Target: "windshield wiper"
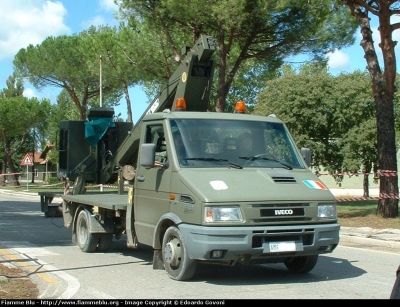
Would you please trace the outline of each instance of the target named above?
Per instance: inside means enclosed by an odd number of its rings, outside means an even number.
[[[229,160],[227,159],[214,158],[206,157],[196,157],[194,158],[185,158],[182,160],[189,160],[202,161],[219,162],[226,162]],[[241,165],[234,163],[228,162],[229,165],[233,167],[238,169],[242,169],[243,167]]]
[[[211,158],[207,158],[203,157],[205,158],[185,158],[182,160],[189,160],[202,161],[219,162],[227,162],[229,163],[228,164],[234,168],[242,169],[243,167],[240,165],[235,163],[228,162],[228,161],[228,159],[223,159]]]
[[[229,165],[234,168],[239,169],[243,169],[243,167],[241,165],[234,163],[229,162]]]
[[[195,158],[185,158],[182,160],[189,160],[204,161],[221,162],[225,162],[229,160],[225,159],[221,159],[206,157],[197,157]]]
[[[294,169],[293,168],[291,165],[284,163],[276,159],[270,158],[263,156],[255,156],[249,157],[241,156],[238,158],[243,159],[245,159],[250,161],[259,160],[273,161],[278,163],[285,167],[286,168],[290,170]]]

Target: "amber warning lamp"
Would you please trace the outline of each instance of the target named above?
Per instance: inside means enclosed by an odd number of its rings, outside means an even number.
[[[186,111],[186,102],[184,98],[179,98],[176,100],[175,109],[177,111]]]
[[[235,112],[233,113],[240,113],[244,114],[246,111],[246,106],[244,101],[238,101],[235,106]]]

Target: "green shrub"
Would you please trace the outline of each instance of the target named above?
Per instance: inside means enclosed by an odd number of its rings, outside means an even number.
[[[47,181],[48,184],[56,184],[61,182],[63,181],[61,181],[56,177],[49,177]]]

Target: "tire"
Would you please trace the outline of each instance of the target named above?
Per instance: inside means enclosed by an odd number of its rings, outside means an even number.
[[[165,270],[168,274],[170,278],[175,280],[182,281],[187,280],[192,278],[196,270],[197,265],[196,261],[189,258],[187,251],[185,247],[182,235],[179,229],[174,226],[170,226],[167,230],[164,235],[163,239],[162,248],[162,259],[164,266]]]
[[[112,243],[113,234],[111,233],[100,233],[98,234],[99,238],[98,244],[96,250],[96,251],[100,252],[104,252],[108,251]]]
[[[76,230],[76,234],[78,246],[80,247],[81,251],[89,253],[93,252],[96,250],[99,240],[99,236],[98,234],[94,234],[89,232],[89,212],[86,210],[82,210],[79,214],[77,219]]]
[[[284,263],[288,270],[293,272],[300,273],[307,273],[311,271],[315,266],[318,260],[318,255],[314,255],[310,256],[301,256],[297,257],[289,258],[284,261]]]

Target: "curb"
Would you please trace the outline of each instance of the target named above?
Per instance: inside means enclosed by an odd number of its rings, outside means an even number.
[[[338,244],[355,244],[370,245],[392,249],[400,250],[400,242],[378,239],[362,237],[354,235],[344,234],[340,234],[340,243]]]
[[[18,192],[8,190],[0,189],[0,194],[16,195],[19,196],[33,197],[40,196],[36,193],[32,192],[22,192],[24,191]]]

